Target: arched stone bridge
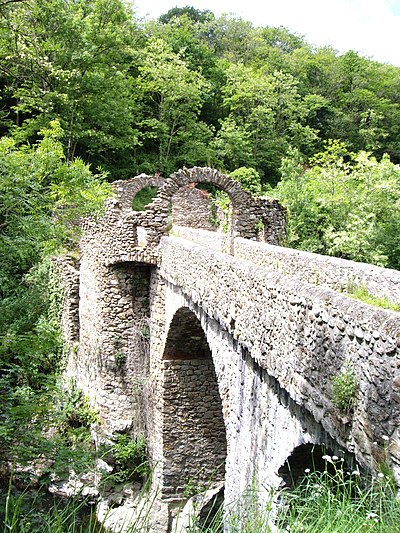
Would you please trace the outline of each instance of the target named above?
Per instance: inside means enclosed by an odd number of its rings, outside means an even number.
[[[159,504],[153,531],[169,530],[176,500],[181,500],[189,484],[225,483],[225,502],[236,502],[248,487],[256,482],[260,501],[268,499],[269,489],[288,481],[288,467],[296,478],[312,463],[311,450],[322,446],[374,472],[384,460],[389,463],[399,481],[400,465],[400,313],[371,306],[344,295],[355,285],[365,286],[370,293],[400,302],[400,273],[368,265],[283,248],[278,245],[284,233],[284,213],[276,200],[254,199],[228,177],[210,169],[195,168],[178,172],[169,178],[143,176],[115,184],[116,197],[109,201],[105,216],[98,222],[86,220],[79,267],[60,260],[65,282],[64,333],[71,348],[68,369],[99,409],[103,426],[109,431],[143,432],[147,439]],[[230,196],[232,211],[226,233],[214,227],[209,217],[212,210],[210,193],[196,185],[206,183],[224,191]],[[334,405],[333,378],[350,365],[358,383],[353,408],[345,412]],[[133,212],[132,199],[145,187],[155,187],[159,193],[143,211]]]

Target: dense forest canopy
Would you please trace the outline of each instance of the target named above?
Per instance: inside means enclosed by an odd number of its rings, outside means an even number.
[[[0,342],[1,378],[0,448],[3,457],[14,458],[20,449],[27,461],[51,441],[42,437],[43,424],[51,424],[48,410],[49,376],[59,366],[60,345],[54,272],[46,257],[75,243],[76,234],[70,221],[93,208],[99,208],[109,191],[108,181],[158,172],[165,176],[183,166],[213,166],[238,178],[251,192],[277,195],[288,208],[288,245],[400,269],[400,68],[368,59],[351,50],[341,55],[329,47],[318,48],[282,27],[256,27],[241,18],[188,8],[174,8],[156,20],[144,22],[136,17],[131,5],[121,0],[0,0]],[[76,444],[64,424],[61,437]],[[68,419],[63,407],[60,416]]]
[[[394,163],[400,162],[400,68],[367,59],[352,51],[340,55],[331,48],[316,48],[285,28],[256,27],[241,18],[225,15],[216,18],[209,10],[202,11],[189,7],[172,9],[158,20],[145,23],[135,18],[134,12],[122,0],[30,1],[1,2],[0,17],[1,133],[22,142],[36,142],[39,131],[58,118],[64,133],[62,141],[67,159],[79,156],[96,168],[100,166],[109,172],[110,179],[126,178],[141,172],[160,172],[167,175],[183,165],[208,164],[229,172],[241,166],[256,168],[264,183],[275,183],[281,176],[280,165],[289,148],[297,148],[306,159],[322,150],[326,139],[340,139],[352,151],[367,150],[379,158],[387,152]]]

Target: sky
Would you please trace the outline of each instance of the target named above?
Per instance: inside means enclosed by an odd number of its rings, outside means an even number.
[[[193,6],[198,9],[209,9],[216,15],[227,13],[235,14],[257,26],[283,26],[305,37],[306,41],[317,46],[329,45],[340,52],[354,50],[365,56],[378,61],[400,66],[400,0],[213,0],[133,0],[138,16],[146,18],[156,18],[173,7]]]

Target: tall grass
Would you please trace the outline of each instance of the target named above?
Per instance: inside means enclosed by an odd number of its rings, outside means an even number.
[[[393,533],[400,532],[400,505],[395,484],[391,475],[380,473],[375,477],[368,479],[362,479],[358,471],[346,472],[338,459],[326,456],[328,461],[334,465],[333,474],[327,471],[307,473],[298,487],[290,491],[282,491],[280,495],[282,506],[276,525],[280,531],[312,533],[363,533],[367,532],[386,533]]]
[[[97,521],[93,508],[88,505],[86,500],[73,499],[64,501],[57,499],[52,499],[52,501],[43,502],[42,496],[39,492],[35,494],[27,491],[15,496],[10,489],[3,502],[2,515],[4,530],[2,531],[9,533],[101,533],[104,531],[101,525]]]
[[[257,492],[254,487],[245,494],[241,501],[225,508],[225,517],[222,507],[216,509],[211,507],[205,517],[200,520],[194,516],[185,532],[190,533],[218,533],[228,529],[231,533],[264,533],[281,532],[306,533],[400,533],[400,501],[397,496],[397,490],[390,472],[382,472],[373,478],[363,479],[358,471],[346,472],[343,468],[343,464],[338,458],[326,456],[326,461],[334,465],[334,469],[320,472],[306,472],[298,486],[292,489],[281,490],[272,495],[269,503],[262,510],[257,502]],[[64,504],[55,501],[46,511],[39,511],[34,499],[27,508],[26,494],[13,496],[10,485],[3,510],[4,532],[13,533],[102,533],[104,530],[87,507],[85,500],[72,500]],[[154,503],[154,499],[142,507],[142,515],[137,516],[134,523],[122,529],[125,533],[151,532],[149,513]]]

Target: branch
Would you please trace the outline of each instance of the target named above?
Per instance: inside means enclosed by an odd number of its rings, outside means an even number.
[[[0,8],[8,4],[15,3],[23,3],[27,0],[5,0],[0,2]]]

